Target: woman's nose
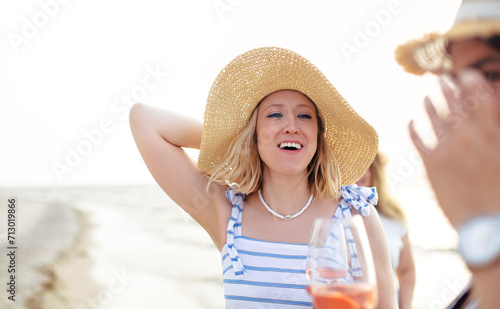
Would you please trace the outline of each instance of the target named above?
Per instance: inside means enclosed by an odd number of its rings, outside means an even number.
[[[283,130],[283,133],[286,134],[298,134],[300,131],[297,125],[295,118],[289,118],[289,120],[287,120],[287,122]]]

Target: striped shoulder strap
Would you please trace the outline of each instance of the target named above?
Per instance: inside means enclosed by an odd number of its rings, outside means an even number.
[[[244,268],[236,248],[234,244],[234,237],[238,227],[241,225],[241,214],[243,210],[243,206],[246,196],[243,194],[231,188],[226,191],[226,196],[233,206],[232,205],[231,217],[228,223],[227,230],[227,244],[229,256],[232,264],[234,273],[236,277],[246,278],[246,272]]]
[[[369,187],[359,187],[356,184],[344,186],[341,187],[341,192],[342,198],[333,218],[344,219],[352,218],[351,207],[354,207],[362,216],[368,216],[370,212],[369,204],[376,205],[378,197],[375,187],[367,188]],[[345,237],[347,238],[352,264],[352,272],[353,276],[358,277],[362,276],[361,266],[357,254],[356,245],[352,233],[348,227],[344,229]]]

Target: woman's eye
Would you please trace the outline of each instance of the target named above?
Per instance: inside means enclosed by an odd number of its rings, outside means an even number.
[[[307,119],[312,119],[312,116],[311,116],[307,114],[301,114],[297,117]]]
[[[491,72],[484,72],[486,79],[490,81],[491,82],[499,82],[500,80],[500,71],[495,71]]]
[[[274,112],[276,113],[271,113],[271,114],[266,117],[268,118],[278,118],[282,116],[281,113]]]

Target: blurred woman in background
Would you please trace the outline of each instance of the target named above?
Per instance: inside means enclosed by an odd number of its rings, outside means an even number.
[[[379,199],[378,200],[377,209],[387,237],[391,262],[393,269],[396,283],[399,283],[399,305],[401,309],[411,308],[412,301],[415,284],[415,267],[410,244],[408,237],[408,229],[406,223],[406,218],[403,210],[395,200],[389,195],[386,177],[385,166],[387,162],[385,157],[379,151],[370,167],[364,175],[357,183],[358,186],[376,187]]]

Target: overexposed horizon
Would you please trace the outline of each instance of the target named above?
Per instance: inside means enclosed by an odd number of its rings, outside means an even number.
[[[0,54],[2,94],[0,130],[1,159],[0,164],[0,187],[117,185],[154,183],[134,143],[128,124],[128,109],[136,101],[185,114],[202,121],[205,100],[211,84],[222,67],[240,53],[253,48],[265,46],[278,46],[291,49],[306,57],[320,69],[360,115],[373,125],[380,135],[380,147],[390,158],[389,168],[399,184],[423,174],[407,134],[407,122],[416,117],[418,126],[427,127],[421,102],[424,96],[436,90],[436,81],[432,76],[417,77],[404,73],[394,60],[393,53],[397,45],[433,30],[444,31],[451,25],[460,1],[403,0],[342,2],[330,1],[245,1],[241,0],[153,1],[84,1],[41,0],[24,2],[8,2],[0,4]]]

